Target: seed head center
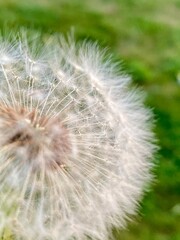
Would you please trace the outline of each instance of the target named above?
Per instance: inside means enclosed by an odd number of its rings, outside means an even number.
[[[6,132],[4,140],[0,144],[3,146],[8,146],[12,156],[21,160],[33,164],[36,169],[41,167],[42,163],[48,169],[55,169],[59,167],[64,167],[70,155],[71,151],[71,145],[68,130],[63,126],[62,121],[58,118],[60,117],[52,118],[49,116],[41,116],[38,112],[34,110],[30,111],[24,108],[16,108],[0,105],[0,127],[1,132],[5,131]]]

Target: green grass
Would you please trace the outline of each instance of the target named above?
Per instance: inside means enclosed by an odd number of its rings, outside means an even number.
[[[97,40],[102,47],[108,46],[113,53],[116,60],[124,60],[123,68],[133,76],[134,83],[143,87],[147,94],[147,105],[154,109],[155,115],[157,121],[155,130],[159,140],[160,150],[156,161],[157,165],[155,170],[156,180],[150,192],[146,194],[140,211],[140,215],[134,219],[134,222],[129,225],[128,230],[116,231],[114,234],[117,240],[180,240],[180,211],[178,207],[180,203],[180,149],[179,145],[180,141],[180,83],[177,81],[180,75],[180,0],[153,0],[149,1],[145,0],[74,0],[66,0],[62,1],[54,0],[49,1],[47,0],[26,1],[20,0],[4,1],[0,1],[0,28],[4,28],[4,24],[13,31],[19,27],[23,26],[30,29],[38,30],[45,34],[50,34],[56,32],[68,33],[73,26],[77,39],[82,39],[87,38],[94,41]]]

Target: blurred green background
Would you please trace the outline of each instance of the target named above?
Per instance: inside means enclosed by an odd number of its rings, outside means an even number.
[[[123,60],[123,69],[133,76],[135,85],[141,86],[147,94],[147,105],[154,109],[155,117],[157,121],[155,131],[161,147],[156,160],[157,167],[154,171],[156,175],[156,180],[148,193],[147,193],[141,206],[140,213],[129,226],[127,230],[120,231],[114,230],[115,240],[180,240],[180,0],[67,0],[0,0],[0,28],[2,29],[6,26],[13,31],[19,27],[23,26],[30,29],[38,30],[45,34],[50,34],[55,32],[68,33],[73,26],[75,33],[77,39],[87,39],[98,42],[102,47],[107,46],[114,55],[114,60]]]

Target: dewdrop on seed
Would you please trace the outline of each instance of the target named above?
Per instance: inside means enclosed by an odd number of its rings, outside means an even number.
[[[27,38],[23,37],[11,43],[1,39],[0,48],[0,214],[1,218],[0,227],[0,235],[7,229],[17,239],[30,240],[34,239],[41,240],[84,240],[91,239],[105,240],[109,238],[110,230],[114,227],[124,227],[129,217],[135,213],[140,199],[151,178],[150,170],[152,165],[151,160],[155,151],[154,138],[151,128],[151,112],[143,107],[142,100],[142,95],[137,91],[129,89],[130,78],[117,72],[116,68],[96,44],[85,43],[77,44],[72,40],[65,41],[62,37],[60,42],[46,43],[35,52],[34,48],[38,46],[38,41],[34,40],[28,44]]]

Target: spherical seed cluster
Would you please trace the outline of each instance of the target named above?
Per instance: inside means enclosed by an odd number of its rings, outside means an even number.
[[[96,46],[88,43],[76,44],[72,40],[66,42],[63,38],[57,43],[50,41],[37,51],[37,41],[33,40],[29,45],[24,37],[13,42],[1,39],[0,46],[0,218],[0,234],[7,229],[18,239],[30,240],[34,239],[41,240],[83,240],[91,238],[101,240],[107,240],[112,227],[123,227],[129,216],[135,213],[139,201],[146,186],[150,179],[151,160],[155,147],[153,143],[153,135],[151,131],[151,112],[143,107],[141,94],[134,90],[129,90],[129,77],[116,73],[116,68]]]

